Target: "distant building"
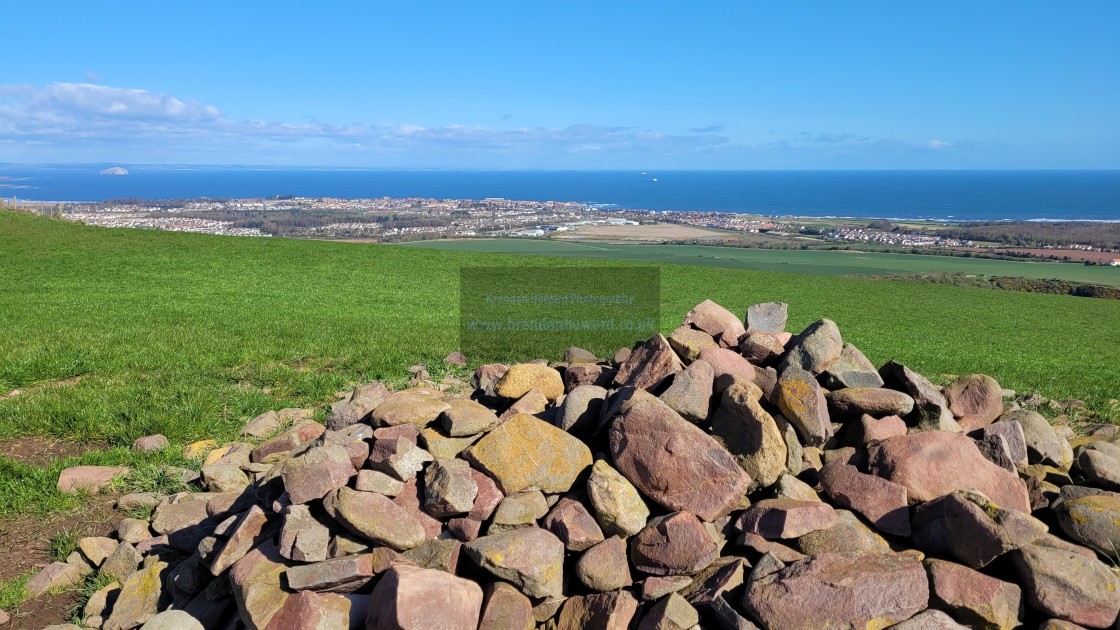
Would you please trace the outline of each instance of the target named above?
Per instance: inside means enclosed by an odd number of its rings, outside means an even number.
[[[1120,266],[1120,258],[1116,258],[1118,259],[1113,259],[1108,262],[1109,266],[1113,266],[1116,267]]]

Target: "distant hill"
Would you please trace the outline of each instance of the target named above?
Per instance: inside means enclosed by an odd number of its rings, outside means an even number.
[[[128,170],[122,167],[111,167],[100,171],[100,175],[119,176],[129,175],[130,174]]]

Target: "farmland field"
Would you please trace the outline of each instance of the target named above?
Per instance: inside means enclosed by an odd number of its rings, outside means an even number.
[[[155,433],[167,434],[175,447],[200,438],[232,439],[247,417],[287,405],[325,408],[337,391],[373,378],[403,384],[406,366],[425,361],[437,380],[443,371],[441,358],[458,346],[458,269],[462,266],[579,267],[608,279],[618,261],[455,251],[452,243],[427,248],[97,228],[14,213],[0,214],[0,516],[63,509],[71,500],[53,490],[60,467],[80,463],[180,463],[176,447],[152,456],[134,455],[128,447],[135,438]],[[863,264],[857,254],[733,251],[735,255],[766,254],[771,269],[817,270],[830,276],[714,267],[712,253],[674,248],[675,256],[656,248],[647,250],[645,262],[623,262],[627,266],[661,263],[661,331],[670,332],[693,305],[708,297],[739,313],[755,302],[782,301],[790,304],[790,330],[796,331],[822,316],[835,319],[846,339],[860,347],[876,364],[894,358],[940,381],[945,374],[989,373],[1005,386],[1057,398],[1078,397],[1098,409],[1119,396],[1120,301],[1090,299],[838,277]],[[3,448],[28,435],[103,445],[93,452],[37,465]],[[781,256],[817,263],[782,264]]]
[[[1120,268],[1053,262],[1026,262],[928,255],[822,250],[778,250],[692,245],[668,245],[585,243],[524,239],[474,239],[469,240],[415,242],[406,246],[455,251],[632,260],[659,263],[672,263],[767,271],[830,275],[874,276],[894,274],[935,273],[956,273],[1064,280],[1120,287]]]

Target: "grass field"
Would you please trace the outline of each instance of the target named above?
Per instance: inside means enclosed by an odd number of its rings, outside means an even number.
[[[158,432],[167,435],[176,446],[205,437],[232,439],[246,418],[275,407],[327,405],[335,391],[372,378],[404,382],[406,365],[425,361],[438,378],[442,357],[457,347],[459,266],[586,267],[589,274],[611,274],[612,262],[587,258],[532,257],[394,246],[230,237],[91,227],[0,211],[0,397],[12,389],[25,390],[20,396],[0,398],[0,444],[26,434],[108,444],[110,448],[37,467],[0,457],[0,517],[62,509],[75,503],[53,491],[59,468],[78,463],[179,463],[175,448],[143,459],[127,449],[134,438]],[[1120,394],[1120,302],[1115,301],[704,266],[662,264],[661,329],[670,332],[693,305],[709,297],[740,313],[755,302],[781,300],[790,304],[792,331],[826,315],[877,364],[895,358],[931,376],[980,372],[992,374],[1005,386],[1055,397],[1078,397],[1100,408]]]
[[[942,256],[845,251],[752,249],[714,246],[583,243],[525,239],[473,239],[454,241],[430,241],[411,243],[406,246],[455,251],[575,257],[599,259],[619,259],[657,263],[672,263],[767,271],[828,275],[876,276],[890,274],[935,273],[961,273],[979,275],[1011,276],[1041,279],[1058,279],[1120,287],[1120,268],[1051,262],[1026,262]]]

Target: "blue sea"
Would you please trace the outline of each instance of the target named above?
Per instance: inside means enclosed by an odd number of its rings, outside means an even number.
[[[0,165],[0,196],[27,200],[92,201],[131,197],[155,199],[211,197],[264,197],[276,195],[357,198],[363,197],[502,198],[522,200],[582,202],[616,208],[736,212],[780,216],[856,217],[960,221],[1003,220],[1120,220],[1120,171],[571,171],[419,171],[219,168],[128,166],[129,176],[100,176],[100,170],[112,165],[25,167]]]

